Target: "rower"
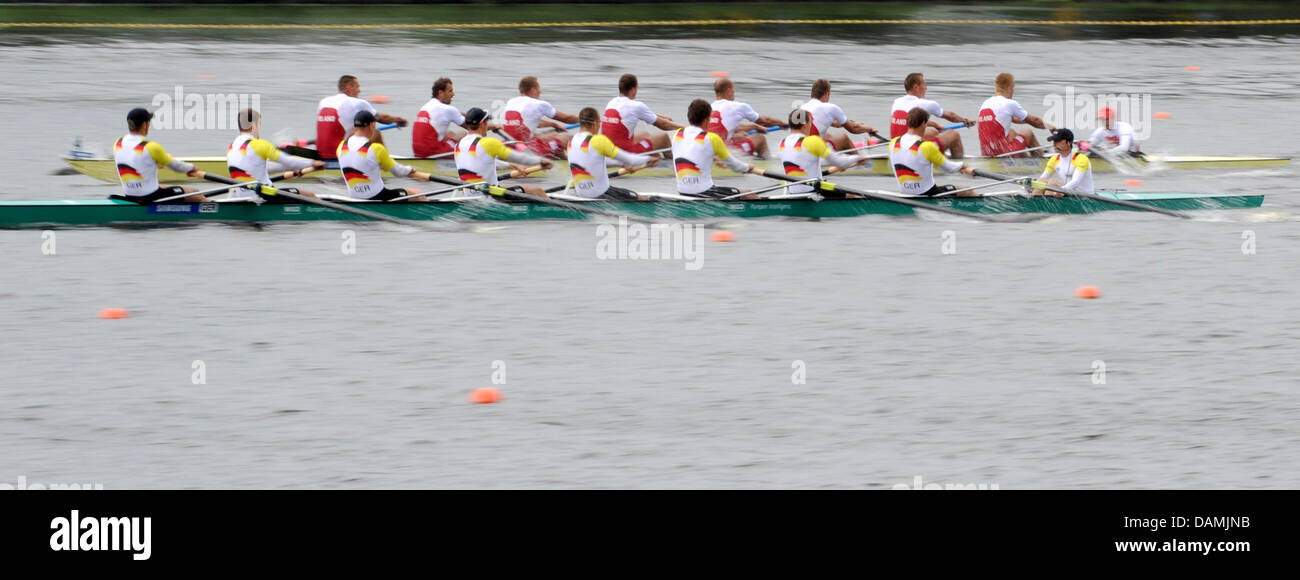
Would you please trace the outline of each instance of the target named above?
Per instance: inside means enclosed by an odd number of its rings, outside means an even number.
[[[157,173],[159,168],[164,166],[177,173],[183,173],[190,177],[198,177],[201,173],[194,165],[170,156],[160,144],[144,139],[148,134],[153,114],[145,108],[131,109],[127,116],[129,133],[115,142],[114,156],[123,190],[121,195],[109,195],[110,199],[124,200],[140,204],[148,204],[160,199],[196,192],[198,190],[177,186],[163,186],[158,183]],[[183,198],[184,202],[194,203],[211,201],[202,195],[194,195]]]
[[[405,126],[408,122],[401,117],[380,113],[367,101],[359,98],[361,91],[357,76],[345,75],[338,80],[338,94],[323,98],[318,105],[316,146],[321,159],[330,160],[335,159],[337,148],[354,125],[355,116],[362,111],[368,112],[383,123],[395,123],[399,126]],[[378,135],[373,142],[382,143],[382,135]]]
[[[839,150],[853,149],[854,145],[848,135],[840,133],[831,136],[828,132],[831,127],[839,127],[852,134],[875,133],[875,129],[860,122],[849,120],[844,112],[839,106],[829,102],[831,87],[831,83],[824,79],[818,79],[813,83],[811,91],[811,100],[800,106],[811,114],[812,127],[810,134],[820,136],[830,145]]]
[[[318,160],[313,161],[283,153],[271,143],[260,138],[260,130],[262,126],[260,113],[252,109],[245,109],[238,116],[240,132],[227,150],[227,163],[230,177],[238,181],[257,182],[266,185],[273,185],[269,172],[293,171],[296,176],[301,176],[304,169],[311,167],[324,168],[326,162]],[[231,198],[254,200],[260,199],[272,203],[298,203],[294,200],[274,195],[265,195],[246,188],[233,189]],[[291,188],[278,188],[285,191],[313,198],[318,196],[309,192]]]
[[[742,163],[730,154],[722,138],[705,130],[713,109],[704,99],[695,99],[689,104],[687,116],[690,126],[679,130],[672,136],[672,148],[678,192],[684,196],[707,198],[718,198],[734,196],[744,192],[736,188],[715,186],[711,177],[711,170],[716,159],[738,173],[749,173],[762,174],[762,170],[751,164]]]
[[[654,166],[661,157],[629,153],[618,148],[607,136],[599,134],[601,119],[599,112],[588,106],[579,112],[580,128],[568,145],[567,156],[572,177],[572,189],[576,195],[586,198],[598,198],[619,201],[636,201],[641,198],[634,192],[609,185],[606,161],[611,158],[622,163],[625,173],[631,173],[641,166]]]
[[[1013,129],[1012,123],[1026,124],[1036,128],[1055,131],[1056,127],[1045,123],[1041,118],[1030,114],[1016,101],[1012,99],[1015,89],[1015,78],[1009,73],[1000,73],[995,80],[995,95],[985,100],[981,106],[978,117],[978,130],[981,146],[981,154],[985,156],[996,156],[1039,147],[1037,139],[1031,129]],[[1042,156],[1041,151],[1034,151],[1035,156]]]
[[[386,171],[396,177],[409,177],[429,181],[429,174],[417,171],[410,167],[395,162],[383,143],[377,141],[382,131],[378,129],[376,116],[368,111],[359,111],[354,117],[352,133],[346,140],[339,144],[336,153],[340,170],[347,184],[349,194],[352,198],[375,201],[387,201],[410,195],[405,189],[388,189],[383,181],[382,172]],[[428,198],[418,197],[403,201],[427,202]]]
[[[789,114],[788,121],[790,133],[779,145],[779,156],[787,176],[802,179],[822,177],[821,160],[826,160],[836,167],[847,169],[868,160],[870,158],[839,153],[831,149],[820,136],[809,134],[811,124],[810,115],[805,109],[796,109]],[[787,186],[788,193],[806,193],[814,190],[813,186],[805,184],[798,184]],[[846,197],[842,194],[837,195],[833,190],[823,193],[828,197]],[[847,197],[858,197],[851,195]]]
[[[507,101],[505,106],[503,131],[512,138],[524,144],[536,154],[547,157],[560,158],[572,135],[566,132],[566,123],[577,123],[577,115],[558,111],[549,103],[540,99],[541,90],[539,80],[533,76],[525,76],[519,82],[519,95]],[[537,134],[540,127],[548,127],[556,130],[556,134],[543,136]]]
[[[1102,126],[1095,130],[1088,141],[1079,143],[1085,151],[1091,148],[1099,149],[1103,154],[1112,153],[1121,153],[1136,157],[1145,157],[1140,151],[1140,147],[1133,127],[1128,123],[1116,120],[1114,110],[1110,107],[1103,107],[1099,112],[1099,117],[1102,121]]]
[[[432,98],[420,109],[413,127],[412,142],[414,156],[422,158],[453,153],[456,144],[464,133],[451,131],[450,126],[454,124],[463,126],[465,120],[463,114],[451,105],[454,95],[454,86],[449,78],[443,77],[436,80],[432,87]]]
[[[768,127],[781,127],[785,124],[780,120],[773,117],[759,115],[749,104],[735,101],[735,85],[729,78],[721,78],[714,82],[714,91],[717,99],[711,105],[713,111],[708,128],[709,132],[717,134],[731,147],[739,149],[760,159],[767,158],[768,146],[765,135]],[[754,134],[748,134],[752,130],[758,131]]]
[[[496,160],[531,165],[540,165],[542,169],[550,169],[552,165],[551,161],[523,151],[517,151],[505,146],[501,141],[487,136],[489,115],[483,109],[475,107],[465,113],[465,126],[468,132],[457,145],[455,151],[455,159],[460,179],[467,183],[483,183],[490,186],[496,186],[498,181]],[[540,197],[548,197],[541,187],[529,185],[511,187],[511,189]],[[515,164],[513,168],[526,174],[526,168]]]
[[[1069,129],[1061,128],[1056,130],[1046,139],[1052,143],[1056,153],[1048,161],[1043,173],[1039,176],[1038,181],[1077,193],[1094,194],[1094,187],[1089,156],[1073,148],[1074,135]],[[1038,188],[1032,192],[1036,195],[1045,195],[1045,189]],[[1063,197],[1061,192],[1046,192],[1047,196]]]
[[[935,165],[950,173],[957,172],[969,175],[975,175],[975,169],[958,162],[947,159],[934,142],[924,139],[930,115],[924,108],[917,107],[909,111],[907,118],[907,133],[890,141],[890,158],[899,187],[901,195],[915,197],[932,196],[956,190],[954,185],[936,185],[933,175]],[[968,190],[957,194],[958,197],[979,197],[978,193]]]
[[[666,116],[652,111],[647,105],[636,99],[639,88],[638,78],[631,74],[625,74],[620,77],[618,86],[619,95],[608,102],[604,110],[600,133],[608,137],[615,146],[625,151],[638,154],[670,148],[670,133],[635,132],[639,123],[643,122],[665,131],[673,131],[685,127]]]
[[[955,130],[942,130],[944,126],[937,122],[936,118],[942,118],[955,123],[961,123],[971,127],[977,122],[952,111],[946,111],[935,101],[926,99],[927,83],[922,73],[911,73],[905,78],[904,85],[907,94],[894,100],[891,111],[890,132],[891,139],[900,137],[907,132],[907,115],[914,108],[923,108],[932,116],[931,121],[925,132],[925,139],[934,141],[940,146],[940,150],[948,152],[951,158],[963,158],[964,149],[960,134]]]

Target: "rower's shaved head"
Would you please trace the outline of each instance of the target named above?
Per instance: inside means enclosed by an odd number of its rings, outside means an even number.
[[[997,90],[1002,91],[1010,90],[1015,85],[1015,77],[1009,73],[1000,73],[995,80],[995,86]]]
[[[626,95],[634,89],[638,88],[638,78],[632,74],[625,74],[620,77],[618,86],[620,95]]]
[[[688,108],[688,121],[691,125],[702,127],[705,122],[707,122],[712,112],[711,106],[708,101],[701,99],[695,99],[690,104]]]
[[[911,109],[907,116],[907,126],[909,129],[913,129],[925,126],[929,122],[930,114],[925,110],[919,107]]]
[[[524,94],[540,86],[537,77],[533,76],[524,76],[519,83],[519,90],[520,94]]]
[[[831,89],[831,82],[825,79],[818,79],[812,84],[811,93],[811,98],[819,99],[828,94]]]
[[[915,87],[924,81],[924,77],[922,73],[911,73],[906,76],[904,83],[905,90],[910,92]]]
[[[734,83],[728,78],[719,78],[714,84],[714,89],[715,95],[721,97],[730,89],[734,88]]]
[[[338,82],[338,90],[345,93],[347,89],[358,82],[357,76],[349,75],[343,75]]]

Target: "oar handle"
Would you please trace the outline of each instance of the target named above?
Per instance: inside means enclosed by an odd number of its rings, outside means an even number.
[[[508,177],[511,178],[515,178],[524,177],[532,173],[540,171],[544,168],[540,165],[534,165],[532,166],[528,166],[521,170],[513,170],[509,172]]]
[[[310,173],[324,169],[323,167],[317,167],[314,166],[298,170],[284,172],[271,177],[272,182],[290,179],[303,176]]]
[[[748,134],[754,134],[766,131],[768,132],[779,131],[784,128],[780,126],[772,126],[770,127],[766,127],[762,130],[758,129],[752,129],[746,132]]]

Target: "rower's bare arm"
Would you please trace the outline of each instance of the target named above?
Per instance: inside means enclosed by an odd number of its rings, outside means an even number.
[[[956,123],[962,123],[968,126],[974,125],[976,121],[965,117],[953,111],[946,111],[942,116],[943,119]]]
[[[566,130],[566,125],[560,122],[546,119],[542,119],[544,120],[539,121],[539,127],[548,127],[556,130],[557,131],[562,132]]]
[[[737,125],[735,133],[738,134],[742,134],[747,133],[752,130],[756,130],[760,133],[766,133],[766,127],[757,123],[747,122],[742,122]]]
[[[876,129],[863,123],[857,121],[849,120],[842,126],[848,131],[853,134],[872,133],[876,132]]]
[[[405,118],[383,113],[379,113],[376,117],[381,123],[395,123],[400,127],[404,127],[409,123]]]
[[[1051,131],[1055,131],[1057,127],[1045,123],[1041,118],[1034,115],[1027,115],[1022,121],[1016,121],[1039,129],[1043,129]]]
[[[759,117],[757,122],[764,127],[771,127],[775,126],[783,128],[787,127],[786,121],[773,117],[763,115]]]
[[[580,118],[575,114],[556,111],[554,118],[562,123],[569,124],[578,123]]]
[[[671,120],[671,118],[661,115],[657,115],[658,118],[654,124],[655,127],[665,131],[670,131],[684,128],[685,126]]]

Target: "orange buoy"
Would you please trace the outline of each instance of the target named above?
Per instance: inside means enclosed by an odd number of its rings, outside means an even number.
[[[216,79],[215,75],[207,74],[196,74],[196,78],[199,79]]]
[[[1129,179],[1124,181],[1124,185],[1129,186],[1141,186],[1145,183],[1139,179]]]
[[[105,319],[119,319],[128,317],[129,313],[126,309],[120,308],[114,308],[110,307],[99,310],[99,317]]]
[[[722,71],[714,71],[710,73],[710,75],[716,77],[729,77],[729,73]]]
[[[1167,112],[1156,112],[1152,115],[1158,119],[1169,119],[1173,116]]]
[[[378,104],[385,104],[389,102],[390,98],[385,95],[373,95],[368,99],[371,103]]]
[[[1089,299],[1095,299],[1100,297],[1100,290],[1094,286],[1082,286],[1076,289],[1075,294],[1076,298]]]
[[[499,402],[503,398],[498,388],[491,387],[485,387],[472,390],[469,396],[469,400],[474,403],[481,404],[489,404]]]
[[[723,230],[719,230],[714,232],[710,235],[710,239],[715,242],[731,242],[735,240],[735,235],[731,231]]]
[[[1184,68],[1189,71],[1200,71],[1202,67],[1194,65],[1193,65],[1189,65]]]

